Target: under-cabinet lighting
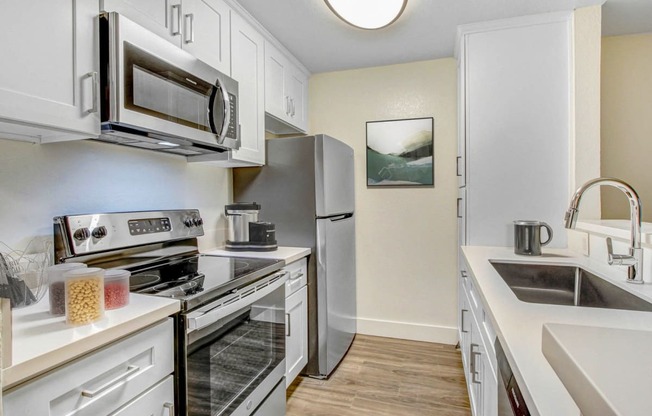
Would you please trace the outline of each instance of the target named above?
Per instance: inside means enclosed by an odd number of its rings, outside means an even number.
[[[178,144],[173,143],[166,141],[162,141],[157,143],[159,145],[173,147],[177,147],[180,145]]]

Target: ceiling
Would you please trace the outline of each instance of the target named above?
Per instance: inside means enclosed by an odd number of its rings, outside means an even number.
[[[357,29],[343,22],[330,11],[323,0],[236,0],[313,73],[377,66],[449,57],[453,56],[457,25],[532,14],[569,10],[589,5],[604,3],[604,0],[409,0],[403,15],[392,25],[383,29],[373,31]],[[603,7],[603,35],[611,35],[633,33],[652,32],[652,0],[607,0]]]

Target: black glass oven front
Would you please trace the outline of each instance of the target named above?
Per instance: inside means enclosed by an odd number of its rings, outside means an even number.
[[[261,385],[270,383],[269,377],[278,375],[278,367],[285,364],[285,301],[284,284],[253,303],[245,306],[203,330],[200,338],[188,337],[185,356],[185,369],[186,381],[185,407],[188,416],[208,416],[229,415],[242,406],[244,401]],[[272,380],[274,386],[279,380]]]

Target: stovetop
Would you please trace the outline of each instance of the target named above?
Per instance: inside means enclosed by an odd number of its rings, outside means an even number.
[[[133,271],[130,280],[130,288],[131,292],[180,299],[182,310],[189,310],[213,300],[238,288],[253,282],[282,268],[285,264],[282,260],[247,258],[239,258],[221,257],[197,254],[180,258],[169,259],[161,264]]]

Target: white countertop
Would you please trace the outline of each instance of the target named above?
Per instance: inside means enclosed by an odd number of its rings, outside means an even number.
[[[54,316],[50,314],[47,296],[35,305],[12,310],[12,345],[13,349],[12,365],[2,371],[2,390],[9,388],[127,335],[144,328],[180,311],[180,304],[178,300],[136,294],[132,293],[130,297],[130,303],[125,307],[105,312],[105,316],[96,323],[82,326],[70,326],[65,323],[65,316]]]
[[[551,323],[617,328],[633,330],[652,330],[652,312],[644,312],[526,303],[518,300],[488,260],[500,260],[542,263],[571,264],[582,266],[625,290],[636,293],[652,302],[652,285],[632,285],[619,280],[606,277],[610,270],[599,264],[593,263],[587,257],[579,257],[567,250],[544,249],[544,256],[530,257],[514,255],[513,248],[501,247],[479,247],[465,246],[463,252],[469,266],[469,274],[473,279],[509,361],[513,368],[514,374],[533,415],[550,416],[571,416],[581,414],[573,399],[543,354],[542,349],[542,333],[544,324]],[[643,350],[643,346],[636,346],[633,351],[637,353]],[[605,359],[603,365],[613,365]]]
[[[273,251],[235,251],[220,249],[209,250],[202,253],[203,254],[232,257],[266,258],[267,259],[277,259],[284,260],[287,265],[311,254],[311,248],[293,247],[278,247],[278,249]]]
[[[652,331],[644,331],[560,324],[545,324],[543,335],[543,352],[582,411],[583,415],[618,416],[650,415],[649,389],[652,384],[652,355],[645,350],[652,345]]]

